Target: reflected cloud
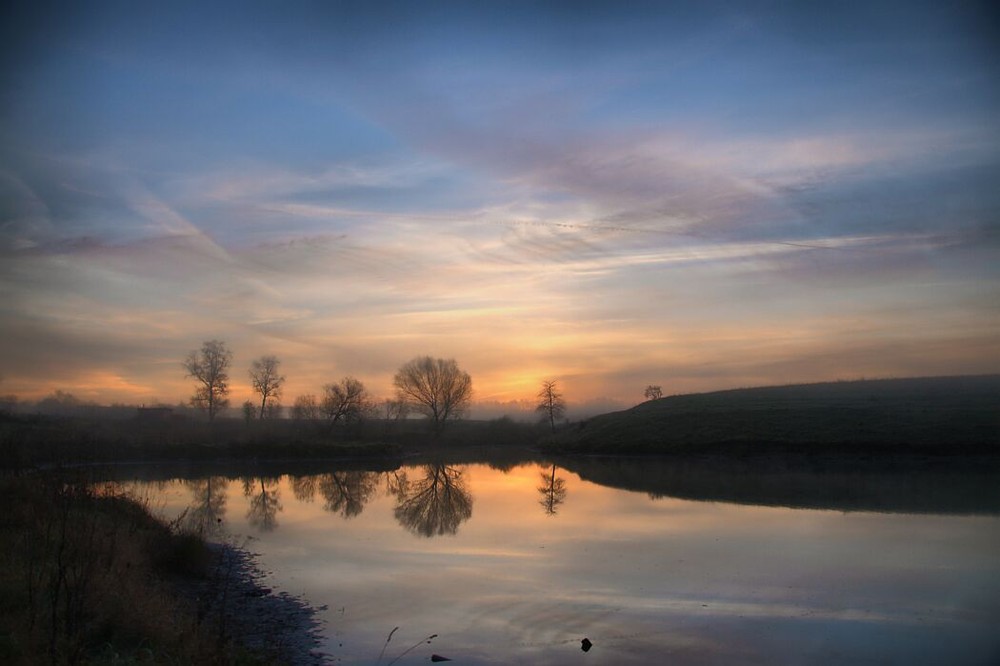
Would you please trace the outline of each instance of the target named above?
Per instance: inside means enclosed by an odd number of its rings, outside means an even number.
[[[407,485],[405,492],[401,492],[399,501],[394,510],[395,517],[403,526],[416,535],[427,537],[456,534],[460,524],[471,517],[473,500],[460,469],[441,464],[423,466],[424,476]]]
[[[378,490],[363,520],[345,521],[329,530],[330,516],[315,499],[321,477],[282,477],[282,492],[313,504],[286,504],[280,539],[262,538],[254,545],[276,586],[298,588],[307,580],[312,603],[336,609],[336,630],[323,631],[326,651],[342,663],[369,663],[385,643],[387,629],[375,619],[391,616],[401,627],[415,627],[413,641],[438,627],[463,627],[444,654],[477,663],[564,664],[588,635],[607,664],[659,663],[667,653],[683,662],[728,663],[823,663],[834,649],[859,663],[875,650],[894,663],[988,663],[995,652],[998,589],[996,483],[990,473],[864,474],[824,474],[736,469],[727,473],[717,465],[610,459],[528,463],[505,473],[485,464],[413,466],[376,473]],[[558,521],[537,510],[541,474],[549,481],[563,477],[574,499],[559,506]],[[186,510],[191,489],[206,486],[173,480],[151,495],[169,517]],[[449,487],[465,497],[451,519],[425,518],[441,509]],[[407,503],[436,506],[406,526],[399,515]],[[798,493],[815,499],[815,510],[788,509],[788,498]],[[146,469],[153,478],[174,478],[176,472],[161,466]],[[237,514],[226,527],[245,534],[248,525]],[[254,476],[245,480],[254,494],[260,494],[261,482]],[[241,483],[230,483],[231,500],[241,500]],[[461,514],[470,512],[475,492],[476,518],[461,523]],[[417,538],[451,533],[460,522],[462,529],[449,539]],[[928,515],[956,509],[968,516]],[[892,501],[894,493],[917,501]],[[878,513],[894,506],[903,513]],[[652,501],[646,494],[670,496]]]

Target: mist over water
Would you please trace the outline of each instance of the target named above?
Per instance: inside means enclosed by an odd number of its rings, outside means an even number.
[[[221,468],[194,478],[135,482],[163,514],[213,538],[245,543],[269,573],[266,585],[303,597],[319,608],[331,661],[386,664],[417,643],[398,663],[425,662],[434,653],[465,663],[647,663],[655,661],[686,664],[766,663],[988,663],[1000,654],[994,629],[1000,617],[1000,515],[989,496],[979,510],[962,498],[962,509],[946,498],[938,514],[928,501],[914,509],[905,497],[885,505],[885,492],[865,505],[865,487],[878,483],[874,475],[859,479],[855,503],[805,508],[721,501],[708,489],[703,499],[682,499],[649,487],[649,478],[672,479],[653,462],[644,463],[646,487],[628,490],[629,466],[604,468],[622,487],[601,486],[551,462],[492,467],[486,464],[420,464],[384,471],[326,469],[317,474],[228,476]],[[850,482],[840,478],[833,485],[849,495]],[[773,490],[783,482],[774,474],[766,482]],[[580,650],[583,637],[594,643],[590,652]],[[690,483],[682,494],[697,497]]]

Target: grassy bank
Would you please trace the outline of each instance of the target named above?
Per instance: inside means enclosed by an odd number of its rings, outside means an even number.
[[[499,448],[531,446],[544,431],[536,424],[521,423],[505,418],[488,421],[455,421],[439,436],[433,435],[426,421],[418,419],[403,422],[367,421],[349,426],[332,427],[325,422],[284,420],[250,421],[220,418],[213,422],[185,418],[156,421],[123,418],[75,417],[0,414],[0,468],[14,471],[57,465],[109,463],[116,462],[338,460],[353,458],[399,460],[405,455],[435,451],[491,451]]]
[[[271,663],[273,655],[250,653],[228,632],[224,604],[220,605],[230,572],[219,567],[220,556],[195,535],[183,533],[153,517],[142,503],[109,487],[99,492],[57,476],[0,478],[0,497],[5,508],[0,525],[0,538],[4,543],[0,582],[0,663],[9,664],[133,664]]]
[[[1000,375],[986,376],[862,381],[745,389],[676,396],[645,402],[631,409],[598,416],[549,434],[544,426],[507,419],[451,422],[440,437],[432,434],[425,420],[383,421],[375,419],[345,427],[317,421],[218,419],[214,422],[186,418],[163,420],[52,417],[0,414],[0,468],[19,470],[58,465],[119,462],[208,461],[311,461],[356,458],[400,461],[405,457],[428,454],[490,456],[539,447],[549,454],[769,456],[885,456],[900,455],[993,456],[1000,450]]]
[[[550,453],[693,455],[743,456],[750,455],[834,455],[847,456],[926,455],[996,455],[1000,446],[1000,376],[990,376],[844,382],[748,389],[669,397],[640,404],[632,409],[599,416],[571,427],[545,441],[542,447]]]
[[[323,459],[358,457],[399,457],[402,448],[377,434],[350,430],[331,431],[314,423],[303,424],[290,421],[245,422],[237,419],[220,419],[214,422],[191,420],[145,422],[137,420],[19,415],[0,416],[0,466],[10,471],[55,465],[115,462],[144,462],[180,460]]]

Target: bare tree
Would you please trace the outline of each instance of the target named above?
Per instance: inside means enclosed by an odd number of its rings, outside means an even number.
[[[552,431],[555,431],[555,423],[557,419],[561,419],[565,415],[566,405],[562,394],[558,392],[555,380],[546,380],[542,382],[542,387],[537,395],[539,401],[536,407],[536,411],[541,412],[549,422]]]
[[[395,424],[406,419],[409,413],[409,404],[403,400],[387,398],[380,401],[380,414],[382,418],[384,431],[387,435],[395,426]]]
[[[84,402],[71,393],[60,390],[56,390],[53,394],[47,396],[37,402],[35,408],[38,413],[65,416],[79,414],[84,406]]]
[[[321,407],[331,426],[341,422],[348,424],[359,422],[372,408],[372,403],[369,393],[362,382],[352,377],[345,377],[339,383],[324,385],[324,395]]]
[[[259,417],[264,420],[268,401],[279,398],[281,394],[281,388],[286,378],[278,373],[278,367],[280,362],[275,355],[265,355],[252,362],[249,373],[254,391],[262,396],[259,413]]]
[[[320,408],[315,395],[309,394],[297,396],[291,408],[291,416],[296,420],[314,420],[318,418],[320,414]]]
[[[644,392],[644,397],[648,400],[654,400],[658,399],[662,397],[662,388],[658,385],[648,385]]]
[[[409,413],[410,405],[405,401],[397,399],[386,398],[380,402],[382,416],[387,421],[396,421],[406,419]]]
[[[435,359],[428,356],[415,358],[403,365],[395,375],[394,382],[399,400],[412,405],[417,410],[431,418],[435,433],[440,433],[447,421],[461,416],[471,400],[472,394],[472,386],[471,377],[459,368],[454,359]]]
[[[195,378],[199,384],[195,394],[191,399],[191,404],[206,411],[211,421],[221,409],[228,405],[229,379],[228,370],[232,361],[232,353],[222,341],[216,340],[205,341],[200,350],[191,351],[183,363],[187,376]]]
[[[242,412],[245,422],[248,424],[255,418],[256,408],[252,400],[245,400],[242,406]]]
[[[271,400],[267,402],[266,411],[265,409],[264,418],[268,420],[276,420],[282,418],[283,407],[279,400]]]

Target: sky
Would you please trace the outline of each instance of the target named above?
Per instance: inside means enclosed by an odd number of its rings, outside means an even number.
[[[453,358],[471,375],[478,403],[532,400],[544,379],[555,379],[571,405],[599,401],[635,405],[651,383],[666,394],[826,380],[1000,372],[1000,29],[988,3],[894,2],[838,3],[709,2],[483,2],[3,3],[0,26],[0,392],[34,400],[59,389],[98,403],[179,402],[194,392],[181,360],[208,339],[224,340],[233,351],[233,404],[252,396],[247,371],[253,358],[275,353],[287,378],[284,403],[347,376],[358,377],[377,396],[390,396],[394,371],[414,356]]]

